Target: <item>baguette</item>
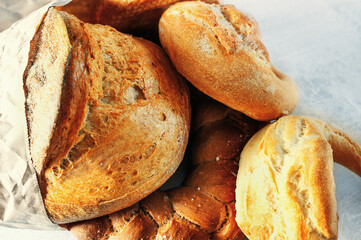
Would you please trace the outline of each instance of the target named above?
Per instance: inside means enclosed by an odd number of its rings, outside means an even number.
[[[190,145],[190,159],[195,166],[186,179],[183,186],[165,191],[157,191],[131,207],[98,219],[70,224],[66,227],[80,240],[93,239],[181,239],[227,239],[232,240],[243,239],[244,235],[237,226],[235,220],[235,190],[237,163],[240,151],[247,141],[259,127],[259,123],[248,118],[213,101],[207,103],[209,113],[224,112],[223,118],[215,117],[210,114],[198,110],[203,105],[195,107],[194,116],[195,122],[197,118],[202,124],[193,127],[193,135]]]
[[[268,121],[291,113],[297,104],[299,96],[298,88],[293,79],[278,71],[270,62],[267,50],[261,41],[261,36],[257,22],[251,17],[241,12],[230,5],[210,4],[199,2],[182,2],[175,4],[166,10],[159,21],[159,35],[161,43],[178,71],[198,89],[216,100],[257,120]]]
[[[31,157],[37,174],[46,209],[51,220],[56,223],[66,223],[99,217],[132,205],[158,188],[175,172],[183,157],[188,140],[190,124],[190,104],[188,87],[176,72],[162,49],[148,41],[120,33],[110,27],[98,25],[85,24],[69,14],[50,9],[31,42],[28,65],[24,74],[24,86]]]
[[[338,220],[334,179],[333,174],[333,160],[343,165],[361,176],[361,147],[343,132],[336,128],[319,120],[307,117],[293,116],[286,116],[265,127],[253,136],[242,150],[237,179],[236,196],[236,219],[239,226],[249,239],[337,239],[338,231]]]

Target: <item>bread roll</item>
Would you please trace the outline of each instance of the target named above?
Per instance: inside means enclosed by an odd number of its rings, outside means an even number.
[[[45,205],[51,219],[56,223],[65,223],[88,219],[111,213],[131,205],[148,195],[164,183],[175,171],[182,159],[187,144],[190,125],[190,107],[188,90],[184,82],[175,71],[165,53],[156,45],[147,41],[122,34],[110,27],[86,24],[65,13],[50,9],[31,42],[28,65],[24,74],[24,85],[31,157],[37,173]]]
[[[270,62],[267,51],[261,41],[261,35],[257,24],[254,19],[239,11],[231,5],[219,5],[200,2],[180,2],[167,9],[161,17],[159,25],[159,34],[161,43],[179,72],[197,88],[209,96],[232,108],[242,112],[255,119],[265,121],[272,120],[291,113],[297,104],[299,96],[297,84],[290,78],[278,71]]]
[[[193,117],[203,123],[194,128],[190,158],[195,167],[188,175],[183,186],[163,192],[157,191],[130,208],[111,214],[107,217],[68,225],[69,230],[80,240],[91,239],[195,239],[227,239],[232,240],[243,239],[244,235],[237,226],[235,220],[235,210],[234,206],[237,163],[242,147],[258,128],[259,123],[251,120],[214,102],[208,102],[209,113],[225,111],[224,117],[216,119],[209,114],[196,111]],[[238,118],[230,117],[237,114]],[[214,149],[215,144],[220,146]],[[206,141],[210,144],[202,144]]]
[[[337,239],[338,230],[337,225],[338,220],[333,172],[333,159],[361,176],[361,147],[343,132],[326,123],[309,117],[287,116],[265,127],[253,136],[242,150],[237,179],[236,196],[236,219],[239,226],[249,239],[292,239],[296,240],[309,239]]]

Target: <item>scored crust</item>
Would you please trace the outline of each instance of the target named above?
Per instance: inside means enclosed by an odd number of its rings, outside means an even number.
[[[335,186],[333,175],[333,160],[347,167],[361,176],[361,148],[343,132],[326,123],[309,117],[287,116],[267,126],[254,135],[242,150],[237,178],[236,195],[236,221],[244,233],[251,239],[337,239],[338,230],[337,225],[338,220],[336,203]]]
[[[161,43],[179,72],[197,88],[209,96],[236,110],[240,111],[257,120],[268,121],[291,113],[297,104],[299,96],[297,85],[292,79],[281,73],[272,66],[266,49],[262,43],[258,25],[254,19],[239,11],[231,5],[208,4],[201,2],[180,2],[167,9],[162,16],[159,23],[159,35]]]
[[[86,24],[65,13],[50,9],[31,44],[30,60],[24,76],[24,88],[27,96],[26,104],[31,154],[38,177],[45,205],[51,219],[58,224],[88,219],[111,213],[131,205],[148,195],[165,182],[175,171],[183,157],[188,138],[190,119],[189,93],[185,84],[175,71],[165,53],[157,46],[147,41],[122,34],[110,27]],[[54,46],[68,52],[64,60],[55,67],[60,73],[53,84],[53,77],[46,67],[48,62],[58,61]],[[38,100],[29,96],[38,96],[42,100],[54,95],[58,100],[55,112],[48,113],[50,105],[40,105]],[[40,132],[41,126],[34,120],[43,118],[50,127]],[[39,82],[40,75],[43,86],[49,86],[49,91],[44,91],[31,84]],[[45,132],[48,141],[41,145],[37,144],[37,136],[42,136]],[[54,37],[49,29],[63,32],[61,36]],[[55,83],[58,91],[52,91]],[[42,55],[35,51],[45,51]],[[69,44],[64,46],[64,41]]]

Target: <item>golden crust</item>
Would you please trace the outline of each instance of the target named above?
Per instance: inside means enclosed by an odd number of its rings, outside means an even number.
[[[246,235],[251,239],[337,239],[337,212],[334,180],[333,175],[333,158],[360,175],[361,171],[361,148],[341,131],[321,121],[306,117],[289,116],[278,119],[278,121],[267,126],[254,135],[242,151],[237,178],[236,197],[236,221]],[[340,152],[347,153],[341,157]]]
[[[294,81],[274,68],[269,61],[268,53],[261,41],[258,25],[254,19],[242,13],[230,5],[213,5],[200,2],[181,2],[172,6],[165,11],[160,20],[159,27],[160,41],[179,72],[196,87],[204,93],[230,107],[242,112],[255,119],[267,121],[291,113],[298,102],[298,88]]]
[[[75,239],[91,240],[95,239],[100,240],[107,240],[106,236],[111,232],[111,224],[109,220],[108,216],[98,218],[102,220],[95,219],[89,220],[85,222],[81,222],[75,223],[72,225],[74,236],[77,238]]]
[[[46,35],[47,24],[55,24],[53,29],[62,28],[71,46],[66,64],[62,64],[63,75],[58,79],[61,90],[55,93],[39,92],[28,84],[31,75],[24,74],[27,95],[31,97],[35,93],[47,98],[46,94],[54,94],[60,96],[60,103],[52,120],[54,124],[52,130],[48,133],[51,137],[48,147],[39,148],[45,159],[38,159],[32,154],[38,175],[45,205],[51,219],[58,224],[88,219],[111,213],[131,205],[148,195],[164,183],[175,171],[182,159],[187,144],[190,125],[190,110],[189,95],[186,85],[176,72],[164,52],[155,44],[120,33],[112,28],[99,25],[86,24],[67,14],[51,9],[45,18],[44,25],[37,34]],[[41,119],[46,109],[40,109],[32,99],[27,98],[27,108],[36,110],[33,115]],[[48,70],[41,67],[47,59],[29,61],[29,70],[36,66],[37,76]],[[32,119],[28,115],[30,139],[37,135],[37,128],[32,128]],[[47,42],[33,41],[34,49],[42,49]],[[49,38],[55,45],[63,39]],[[45,83],[52,78],[45,74]],[[58,48],[66,48],[60,44]]]

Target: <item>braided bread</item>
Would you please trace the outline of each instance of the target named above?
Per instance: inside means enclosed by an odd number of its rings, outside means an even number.
[[[212,101],[198,105],[194,109],[194,121],[192,139],[190,143],[190,158],[195,167],[188,176],[182,186],[165,192],[157,191],[133,206],[101,218],[88,221],[69,224],[68,229],[79,239],[184,239],[243,239],[244,235],[237,226],[235,220],[235,187],[238,164],[237,163],[240,152],[247,141],[259,127],[259,123],[231,110],[223,105]]]

